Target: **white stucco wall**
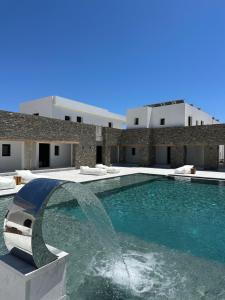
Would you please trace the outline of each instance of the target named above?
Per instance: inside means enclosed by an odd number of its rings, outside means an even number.
[[[55,143],[50,143],[50,168],[57,168],[70,167],[71,165],[71,144]],[[37,143],[36,146],[36,160],[35,158],[36,164],[35,162],[36,167],[34,168],[38,169],[39,167],[39,143]],[[59,146],[59,156],[55,156],[55,147],[56,145]]]
[[[57,96],[51,96],[31,101],[25,102],[20,105],[20,112],[23,113],[32,114],[37,113],[41,116],[65,120],[65,116],[70,116],[72,121],[77,122],[77,116],[81,116],[83,123],[102,126],[108,127],[109,122],[111,122],[114,128],[124,128],[126,124],[126,117],[121,115],[112,113],[105,109],[90,105],[80,102]]]
[[[56,144],[52,143],[50,146],[50,167],[54,168],[69,167],[71,166],[71,144]],[[55,156],[55,146],[59,146],[59,156]]]
[[[100,126],[108,127],[108,122],[112,122],[114,128],[123,128],[124,126],[124,122],[118,121],[120,120],[110,118],[106,118],[103,116],[96,115],[76,110],[72,110],[58,106],[54,106],[53,109],[53,114],[54,118],[58,119],[65,120],[65,116],[70,116],[71,120],[71,121],[76,122],[77,120],[77,116],[83,117],[82,118],[82,123]]]
[[[219,145],[219,150],[218,148],[219,154],[219,161],[224,161],[225,148],[224,145]]]
[[[151,116],[150,125],[151,128],[176,127],[184,126],[185,109],[183,103],[179,104],[169,105],[167,106],[153,107]],[[165,120],[165,125],[160,125],[160,121],[163,117]]]
[[[127,115],[127,127],[130,128],[149,128],[149,124],[152,111],[152,108],[150,107],[138,107],[140,108],[130,109],[128,110]],[[135,125],[135,119],[138,118],[139,120],[139,124],[137,125]]]
[[[20,106],[20,112],[23,113],[30,114],[39,113],[40,116],[47,117],[53,117],[53,103],[54,97],[50,96],[48,97],[46,97],[30,101],[21,103]]]
[[[133,109],[129,109],[127,113],[127,128],[152,128],[175,127],[179,127],[188,126],[188,117],[191,116],[192,118],[192,126],[196,126],[196,121],[198,121],[198,125],[201,125],[201,121],[203,121],[205,125],[216,124],[220,123],[214,119],[207,113],[197,108],[186,103],[178,103],[180,104],[164,105],[156,107],[140,107]],[[137,125],[134,124],[135,118],[139,118],[139,124]],[[160,122],[161,119],[165,119],[165,125],[161,125]]]
[[[166,106],[154,107],[141,107],[133,109],[129,109],[127,115],[127,124],[128,128],[152,128],[169,127],[173,127],[184,126],[185,110],[184,104],[182,103],[183,104],[170,105]],[[139,118],[139,125],[135,125],[134,122],[135,118]],[[160,121],[163,117],[165,120],[165,125],[160,125]]]
[[[185,126],[188,126],[188,117],[191,116],[192,118],[192,126],[196,126],[196,121],[198,121],[198,125],[201,125],[201,121],[203,121],[205,126],[206,125],[219,124],[219,122],[212,118],[212,116],[205,112],[201,110],[196,107],[192,106],[188,104],[185,104]]]
[[[23,159],[22,152],[23,154],[24,142],[14,141],[1,140],[0,143],[0,172],[5,172],[14,171],[17,169],[21,169],[23,164]],[[11,146],[11,156],[2,156],[2,145],[4,144],[10,144]]]

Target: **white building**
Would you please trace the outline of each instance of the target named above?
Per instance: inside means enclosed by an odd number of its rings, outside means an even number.
[[[183,100],[177,100],[173,101],[148,105],[141,107],[128,110],[127,117],[127,128],[149,128],[178,127],[191,126],[206,125],[219,124],[220,122],[210,115],[199,108],[187,103]]]
[[[31,145],[31,144],[25,141],[0,140],[0,173],[23,169],[58,168],[71,167],[73,163],[73,159],[72,155],[73,151],[73,144],[59,142],[53,143],[47,143],[36,142]],[[28,153],[32,146],[32,157],[28,157],[27,153]]]
[[[121,115],[110,112],[108,110],[69,99],[57,96],[50,96],[38,99],[31,101],[25,102],[20,105],[20,112],[23,113],[36,115],[69,121],[95,125],[100,126],[118,128],[124,128],[126,123],[126,117]]]

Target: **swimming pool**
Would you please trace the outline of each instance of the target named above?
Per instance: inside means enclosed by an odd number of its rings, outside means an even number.
[[[112,272],[104,266],[98,263],[98,256],[101,250],[94,231],[92,225],[88,223],[80,208],[75,201],[66,203],[62,203],[48,209],[44,229],[45,239],[50,244],[71,253],[68,288],[70,299],[170,299],[225,299],[225,187],[218,185],[177,181],[158,176],[138,174],[85,183],[84,186],[92,190],[100,199],[109,216],[118,235],[124,258],[127,265],[130,277],[130,285],[125,281],[121,280],[121,271],[119,266]],[[2,224],[9,198],[0,198],[0,216]],[[1,253],[6,252],[1,238],[0,249]]]

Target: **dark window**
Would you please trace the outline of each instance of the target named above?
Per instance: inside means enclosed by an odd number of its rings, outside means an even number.
[[[192,117],[190,115],[188,118],[188,126],[192,126]]]
[[[72,120],[71,119],[71,117],[69,116],[65,116],[65,120],[68,121]]]
[[[77,116],[77,121],[78,123],[82,123],[82,117],[81,116]]]
[[[201,125],[204,125],[204,121],[201,121]]]
[[[160,119],[160,125],[165,125],[165,118],[161,118],[163,119]]]
[[[139,118],[135,118],[134,123],[134,125],[139,125]]]
[[[11,156],[11,145],[9,144],[3,144],[2,147],[2,156]]]
[[[112,127],[112,122],[109,122],[108,125],[108,127],[112,128],[113,126]]]
[[[39,113],[35,113],[32,115],[36,116],[39,116]]]
[[[132,155],[135,156],[136,154],[136,148],[132,148]]]
[[[197,122],[196,120],[196,126],[200,125],[199,124],[198,120]]]
[[[59,146],[55,146],[55,156],[59,156]]]
[[[30,228],[31,228],[32,222],[32,220],[28,219],[27,218],[24,222],[24,226]]]

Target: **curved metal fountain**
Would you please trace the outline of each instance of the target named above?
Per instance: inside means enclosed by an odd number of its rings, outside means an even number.
[[[7,249],[14,255],[33,265],[38,268],[39,268],[57,259],[57,255],[50,251],[51,247],[48,247],[43,240],[42,229],[42,222],[44,211],[53,192],[67,182],[58,180],[46,179],[36,179],[27,184],[16,194],[10,207],[5,217],[4,226],[4,238]]]
[[[76,201],[92,226],[91,231],[95,233],[104,253],[99,262],[99,266],[103,266],[109,269],[113,276],[119,265],[120,275],[123,281],[129,282],[129,273],[125,264],[116,234],[110,219],[100,201],[94,193],[80,184],[69,181],[40,178],[32,181],[25,185],[15,196],[7,212],[4,222],[4,238],[6,246],[9,251],[10,260],[17,265],[18,257],[20,260],[20,265],[25,263],[24,268],[27,268],[26,263],[28,263],[37,271],[33,275],[34,288],[36,285],[36,277],[42,277],[40,284],[45,286],[47,291],[50,289],[53,294],[45,299],[53,299],[54,290],[51,286],[55,286],[53,273],[61,274],[59,287],[61,287],[59,294],[61,299],[61,295],[64,295],[65,277],[64,275],[66,262],[65,258],[68,254],[44,243],[42,225],[43,218],[51,227],[52,223],[48,220],[50,215],[54,218],[51,221],[55,220],[57,227],[57,220],[51,210],[59,207],[71,201]],[[29,284],[26,276],[23,276],[25,292],[27,298],[20,299],[31,299],[36,290],[31,290],[27,287]],[[9,277],[13,280],[15,272],[13,268]],[[45,270],[55,270],[43,272],[39,268],[46,266]],[[68,268],[73,268],[73,265],[68,264]],[[50,214],[44,214],[49,209]],[[72,286],[71,289],[70,293],[74,293]],[[62,236],[64,228],[60,231]],[[0,286],[0,299],[1,297],[1,284]],[[62,240],[65,237],[61,236]],[[62,215],[64,214],[62,209]]]

